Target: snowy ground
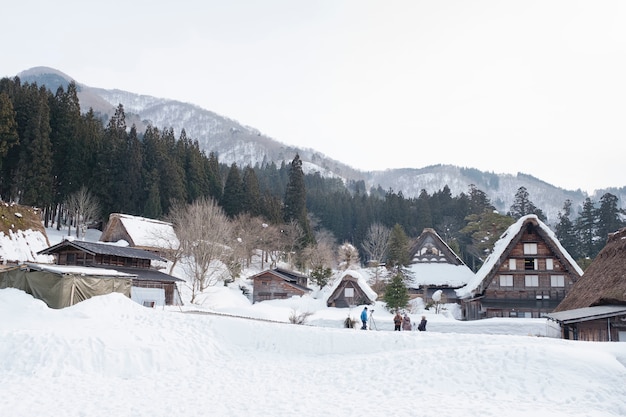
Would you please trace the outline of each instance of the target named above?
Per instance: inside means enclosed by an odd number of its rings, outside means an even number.
[[[392,332],[391,316],[380,303],[375,306],[375,330],[367,331],[341,327],[348,314],[357,319],[361,309],[331,309],[313,297],[252,304],[236,289],[219,286],[207,293],[201,306],[159,309],[147,309],[118,294],[94,298],[62,310],[53,310],[20,290],[0,289],[0,416],[70,416],[74,417],[146,416],[438,416],[622,416],[626,416],[626,343],[573,342],[548,337],[555,329],[543,319],[506,319],[463,322],[454,319],[451,310],[438,314],[418,310],[411,313],[414,322],[423,314],[429,319],[427,332]],[[288,317],[295,312],[312,312],[306,325],[288,324]]]

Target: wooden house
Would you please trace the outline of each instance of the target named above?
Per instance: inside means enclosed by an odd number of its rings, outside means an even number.
[[[172,249],[178,247],[178,240],[173,227],[171,223],[119,213],[112,213],[100,237],[100,241],[105,242],[116,243],[122,241],[126,242],[128,246],[155,252],[167,257],[167,252]]]
[[[151,267],[152,261],[164,262],[165,260],[153,252],[135,248],[104,243],[73,240],[65,240],[39,252],[39,254],[54,255],[56,265],[69,265],[104,268],[133,275],[131,293],[131,298],[143,305],[152,307],[162,305],[181,305],[182,301],[176,283],[184,281]]]
[[[610,235],[605,246],[594,259],[585,272],[555,309],[547,317],[560,325],[562,338],[567,339],[590,341],[626,341],[626,227]]]
[[[286,299],[291,297],[304,295],[312,291],[307,286],[308,282],[308,278],[304,275],[281,268],[275,268],[258,273],[250,278],[253,280],[253,303],[267,300],[278,299]]]
[[[442,296],[442,302],[457,302],[456,290],[464,286],[473,279],[474,273],[432,228],[425,228],[410,250],[411,262],[407,268],[408,272],[407,286],[412,296],[422,296],[425,300],[432,297],[434,292],[441,290]]]
[[[366,281],[358,272],[349,270],[343,273],[335,282],[331,288],[327,303],[327,307],[335,307],[344,308],[367,304],[367,305],[374,304],[377,294],[369,286]]]
[[[554,233],[535,215],[528,215],[521,218],[507,229],[496,243],[491,254],[469,283],[456,291],[462,305],[464,318],[468,320],[496,317],[543,317],[555,309],[583,273],[581,269],[559,242]]]

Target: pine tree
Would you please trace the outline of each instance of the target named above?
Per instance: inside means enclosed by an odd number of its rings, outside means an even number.
[[[555,233],[557,238],[566,251],[575,259],[578,259],[580,255],[580,251],[576,236],[575,226],[570,218],[571,214],[571,207],[572,203],[569,199],[564,202],[563,210],[558,213],[558,222],[555,227]]]
[[[395,311],[404,308],[408,305],[409,298],[408,290],[404,281],[404,276],[399,270],[392,279],[385,289],[385,292],[383,298],[389,311]]]
[[[221,206],[228,217],[233,218],[244,211],[244,199],[242,182],[239,169],[236,163],[232,163],[227,175],[221,202]]]
[[[517,190],[514,201],[510,208],[508,215],[512,217],[517,220],[524,216],[531,214],[535,214],[541,221],[546,221],[546,218],[542,210],[538,209],[534,204],[529,198],[529,194],[527,190],[524,186],[520,186]]]
[[[582,210],[576,221],[575,226],[581,252],[581,256],[592,259],[596,256],[597,228],[597,212],[591,199],[588,196],[584,201]]]
[[[387,260],[387,267],[390,269],[394,268],[399,271],[410,263],[409,250],[409,240],[404,230],[400,224],[395,224],[390,233]]]
[[[304,180],[304,174],[302,170],[302,161],[297,153],[290,166],[289,173],[289,180],[286,188],[284,200],[284,221],[287,223],[294,221],[298,224],[302,232],[302,236],[298,245],[301,249],[315,242],[308,218],[308,214],[306,206],[306,192]]]
[[[257,216],[261,215],[261,196],[258,179],[253,168],[248,165],[244,170],[242,182],[243,204],[243,209],[253,216]]]
[[[597,211],[597,226],[598,244],[596,248],[596,254],[605,246],[609,235],[624,227],[624,222],[622,221],[620,216],[624,214],[624,211],[619,209],[618,201],[619,202],[618,197],[610,193],[605,193],[600,200],[600,206]]]
[[[17,131],[17,124],[15,118],[15,112],[13,108],[13,105],[8,95],[4,92],[0,92],[0,168],[1,170],[3,160],[6,156],[10,148],[11,148],[19,143],[19,137]]]

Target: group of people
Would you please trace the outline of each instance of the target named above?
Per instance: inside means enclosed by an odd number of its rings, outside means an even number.
[[[397,311],[394,317],[394,331],[412,331],[412,325],[411,320],[406,311],[403,316]],[[366,330],[369,317],[368,316],[368,308],[364,307],[361,314],[362,327],[361,328],[362,330]],[[417,328],[420,331],[426,331],[426,327],[427,321],[424,315],[421,320]]]
[[[410,318],[405,311],[403,317],[398,310],[394,318],[394,331],[401,331],[399,330],[408,331],[412,331],[412,324]],[[425,316],[422,316],[421,320],[417,328],[420,331],[425,331],[427,322]]]

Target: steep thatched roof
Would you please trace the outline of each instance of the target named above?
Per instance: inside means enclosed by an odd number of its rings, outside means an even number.
[[[581,277],[574,285],[560,304],[556,307],[555,312],[602,305],[626,305],[626,227],[610,235],[605,246],[596,257]]]

